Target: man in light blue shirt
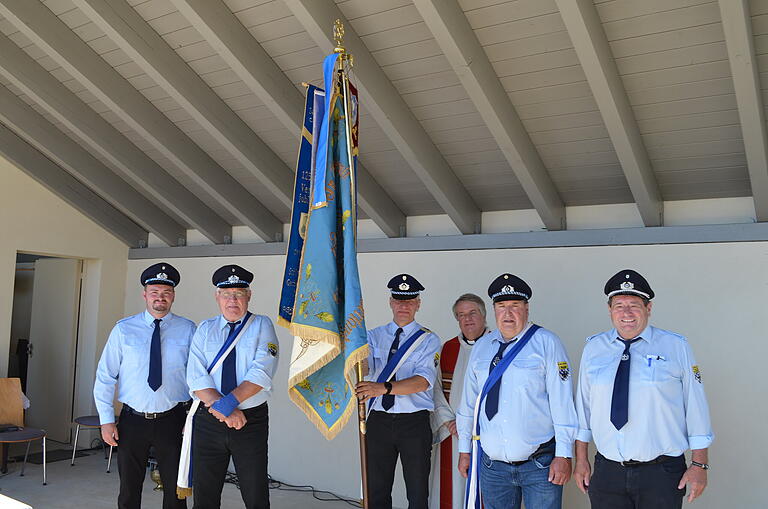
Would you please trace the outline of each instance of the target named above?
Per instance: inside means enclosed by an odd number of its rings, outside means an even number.
[[[588,493],[593,509],[633,508],[638,509],[680,509],[687,487],[690,491],[688,500],[692,501],[701,494],[707,484],[708,448],[714,439],[700,369],[684,336],[648,325],[654,293],[644,276],[626,268],[615,275],[604,285],[614,329],[588,338],[582,357],[576,402],[579,419],[574,477],[579,488]],[[594,439],[596,447],[594,475],[587,457],[588,443]],[[692,463],[688,468],[683,453],[692,448]]]
[[[490,284],[488,293],[493,301],[497,329],[478,339],[471,353],[464,382],[463,393],[457,416],[459,439],[459,469],[463,476],[471,475],[468,498],[470,508],[480,507],[481,502],[486,509],[519,509],[523,500],[527,509],[560,509],[562,501],[562,487],[570,479],[572,450],[577,427],[569,359],[559,338],[552,332],[528,322],[529,306],[532,291],[528,284],[517,276],[507,273],[501,275]],[[487,379],[501,376],[497,382],[484,389]]]
[[[420,292],[425,289],[412,275],[401,274],[392,278],[388,284],[391,294],[389,303],[393,314],[392,322],[368,331],[369,355],[369,382],[360,382],[355,389],[360,400],[370,400],[367,427],[369,507],[373,509],[392,509],[391,493],[398,455],[402,464],[409,509],[428,509],[428,504],[432,435],[429,413],[434,409],[433,388],[436,378],[441,342],[438,336],[423,327],[414,320],[420,305]]]
[[[102,437],[108,445],[119,446],[118,463],[120,479],[118,509],[137,509],[141,507],[141,496],[150,447],[154,448],[164,488],[163,509],[186,508],[186,502],[177,499],[175,490],[186,404],[190,398],[185,377],[190,342],[196,328],[192,321],[171,313],[176,287],[180,280],[179,272],[168,263],[158,263],[146,269],[140,277],[147,309],[143,312],[119,321],[112,330],[98,365],[94,387],[94,396],[100,420]],[[118,425],[116,427],[113,403],[116,385],[118,399],[123,405]]]
[[[269,509],[267,464],[268,414],[267,402],[272,392],[272,380],[278,365],[278,342],[272,322],[268,317],[251,313],[248,309],[251,294],[250,285],[254,275],[238,265],[227,265],[214,272],[212,282],[216,286],[215,297],[222,314],[201,322],[193,338],[187,370],[187,379],[190,390],[202,403],[194,417],[194,439],[192,443],[192,458],[193,486],[195,509],[219,508],[222,489],[230,458],[234,460],[242,498],[247,509]],[[223,359],[218,369],[210,370],[219,360]]]

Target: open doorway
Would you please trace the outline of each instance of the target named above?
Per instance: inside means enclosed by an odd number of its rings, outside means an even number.
[[[30,426],[45,429],[50,440],[69,443],[73,417],[73,405],[83,264],[82,260],[41,256],[23,253],[17,253],[8,373],[21,378],[23,389],[30,402],[25,418],[25,423]]]

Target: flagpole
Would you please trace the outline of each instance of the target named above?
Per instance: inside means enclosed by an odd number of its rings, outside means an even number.
[[[354,120],[351,116],[350,99],[351,101],[348,72],[353,63],[352,55],[347,52],[343,45],[344,27],[338,18],[334,23],[333,33],[336,46],[333,51],[340,55],[340,67],[339,72],[341,79],[342,91],[345,115],[345,124],[347,144],[348,159],[350,166],[350,176],[352,204],[351,211],[353,215],[354,235],[355,243],[357,239],[356,177],[352,149],[353,139],[351,129],[351,124]],[[358,421],[360,456],[362,489],[362,509],[368,509],[369,505],[367,460],[367,447],[366,424],[367,410],[366,403],[358,399]],[[361,360],[356,366],[358,383],[364,380],[363,364]]]

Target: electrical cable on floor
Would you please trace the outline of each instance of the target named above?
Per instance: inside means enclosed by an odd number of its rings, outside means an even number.
[[[360,501],[351,499],[344,498],[329,491],[319,490],[310,485],[294,485],[281,481],[275,479],[268,475],[268,481],[269,489],[275,489],[284,491],[299,492],[304,492],[311,493],[316,500],[328,502],[340,501],[358,508],[362,507]],[[234,484],[239,490],[239,481],[236,474],[227,471],[224,482]],[[319,495],[323,495],[329,498],[323,498]]]

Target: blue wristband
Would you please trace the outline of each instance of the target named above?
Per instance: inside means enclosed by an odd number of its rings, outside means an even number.
[[[235,396],[231,392],[214,403],[211,407],[222,414],[226,417],[230,416],[232,412],[236,409],[239,404],[239,402]]]

